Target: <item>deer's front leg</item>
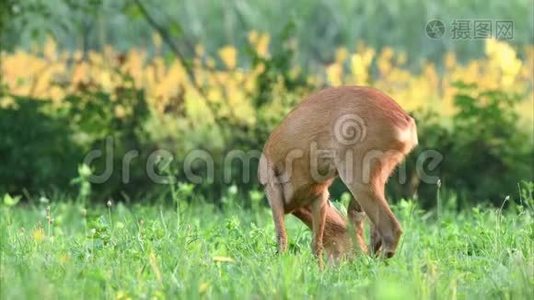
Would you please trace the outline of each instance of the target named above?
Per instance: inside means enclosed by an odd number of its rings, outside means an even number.
[[[373,224],[370,229],[370,246],[372,250],[372,254],[376,255],[380,250],[382,244],[382,240],[379,232],[377,226],[376,226]]]
[[[324,192],[311,204],[313,223],[313,230],[312,249],[315,256],[317,257],[320,268],[323,268],[323,260],[322,256],[324,231],[325,227],[327,203],[329,195],[328,192]]]
[[[359,203],[352,196],[347,209],[347,213],[352,226],[354,227],[355,234],[356,236],[356,240],[360,248],[363,253],[368,253],[368,249],[365,242],[364,233],[364,222],[366,218],[366,214],[362,209]]]

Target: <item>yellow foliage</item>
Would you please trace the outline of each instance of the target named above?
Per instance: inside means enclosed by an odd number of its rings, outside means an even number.
[[[249,43],[253,46],[259,56],[265,58],[269,56],[269,49],[270,37],[268,34],[264,33],[259,33],[255,31],[251,31],[248,36]]]
[[[330,84],[330,85],[334,86],[338,86],[342,85],[343,75],[343,67],[341,63],[334,63],[327,67],[327,77]]]
[[[335,60],[336,62],[341,64],[348,58],[349,54],[349,52],[347,48],[343,47],[336,49]]]
[[[234,69],[236,67],[237,63],[237,50],[232,46],[226,46],[222,48],[218,51],[218,52],[221,59],[226,66],[226,67],[230,69]]]
[[[366,48],[362,46],[361,49],[351,56],[351,68],[354,82],[359,85],[369,85],[369,69],[375,54],[374,50],[370,48]]]
[[[208,107],[215,104],[218,114],[248,124],[255,124],[254,109],[251,99],[257,92],[257,78],[265,71],[266,65],[262,62],[249,69],[238,68],[238,50],[232,46],[224,46],[217,53],[225,68],[217,68],[214,57],[209,57],[202,45],[196,45],[192,68],[196,82],[194,87],[185,68],[177,59],[167,64],[162,56],[148,57],[143,49],[132,49],[125,53],[119,53],[108,45],[100,52],[90,51],[84,55],[81,51],[68,52],[58,50],[55,42],[50,38],[40,49],[26,51],[20,50],[1,54],[2,62],[0,66],[4,81],[12,95],[29,96],[60,102],[64,96],[74,91],[80,86],[95,85],[110,93],[123,82],[117,70],[131,76],[137,87],[145,89],[148,103],[153,111],[163,114],[164,108],[177,99],[183,102],[183,107],[189,119],[197,124],[210,124],[214,120]],[[323,86],[325,79],[329,85],[370,85],[385,91],[409,111],[427,107],[446,116],[454,112],[453,99],[455,92],[452,82],[459,81],[478,84],[482,89],[503,89],[520,94],[525,99],[517,107],[524,120],[532,120],[533,95],[532,86],[532,71],[534,67],[534,45],[527,46],[520,58],[514,48],[505,42],[490,39],[486,41],[484,57],[460,65],[454,53],[446,53],[443,59],[444,67],[439,73],[434,63],[423,63],[418,71],[411,71],[403,66],[408,59],[405,53],[397,53],[389,46],[378,52],[360,42],[354,54],[345,48],[337,49],[334,62],[326,67],[323,72],[307,76],[307,83],[316,86]],[[267,108],[268,113],[277,116],[287,113],[287,103],[295,103],[301,96],[287,93],[281,76],[272,88],[272,100]],[[268,58],[270,37],[267,33],[249,32],[248,39],[260,57]],[[130,114],[132,108],[117,106],[114,113],[120,118]],[[0,100],[0,108],[10,107],[13,103],[11,98],[5,97]],[[161,47],[161,37],[155,34],[152,41],[156,47]],[[295,65],[289,74],[296,77],[303,72]],[[203,86],[206,99],[197,92],[196,85]],[[371,76],[373,67],[378,70],[377,76]]]

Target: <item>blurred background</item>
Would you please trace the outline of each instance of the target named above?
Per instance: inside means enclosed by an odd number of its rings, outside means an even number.
[[[260,151],[271,130],[306,95],[325,86],[368,85],[385,91],[417,119],[420,145],[405,162],[403,180],[396,174],[387,186],[392,202],[412,196],[425,208],[435,207],[440,193],[446,193],[449,206],[456,209],[481,203],[502,204],[505,198],[518,201],[523,185],[532,185],[534,160],[534,117],[533,80],[534,58],[534,7],[530,0],[493,1],[449,0],[433,3],[421,0],[369,1],[263,1],[161,0],[146,2],[134,0],[74,0],[24,1],[0,0],[0,194],[19,195],[30,202],[46,194],[61,199],[76,197],[85,201],[163,201],[177,193],[187,193],[189,201],[224,202],[228,193],[236,194],[243,207],[262,197],[256,178],[257,160],[251,160],[250,168],[239,163],[227,165],[223,161],[231,150]],[[190,152],[203,149],[213,158],[215,174],[211,180],[191,183],[182,167]],[[157,164],[156,173],[169,179],[170,184],[156,184],[147,178],[146,166],[150,156],[158,149],[169,151],[174,159],[170,164]],[[84,158],[94,150],[108,151],[106,157],[84,164]],[[113,171],[105,182],[94,183],[90,176],[103,173],[111,163]],[[129,164],[130,176],[125,180],[123,174],[125,153],[137,151]],[[424,156],[437,152],[443,159],[438,165],[425,165]],[[192,172],[206,178],[206,164],[192,163]],[[422,182],[417,166],[418,158],[422,169],[436,180]],[[332,195],[338,199],[345,189],[337,183]]]

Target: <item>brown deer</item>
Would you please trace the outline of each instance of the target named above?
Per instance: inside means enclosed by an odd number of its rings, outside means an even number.
[[[350,248],[346,225],[341,215],[330,206],[328,188],[338,175],[356,200],[351,201],[348,209],[350,222],[355,226],[356,238],[362,250],[366,251],[363,235],[363,216],[367,215],[372,223],[373,229],[371,244],[372,252],[377,253],[381,248],[381,254],[388,258],[394,255],[402,232],[401,226],[390,209],[384,194],[385,183],[394,169],[417,144],[417,135],[415,122],[393,99],[371,87],[348,87],[326,88],[310,95],[291,111],[277,128],[273,130],[263,149],[258,175],[264,188],[271,207],[277,236],[278,252],[284,252],[287,248],[287,236],[284,223],[284,214],[293,213],[312,228],[312,250],[322,267],[322,252],[325,245],[330,254],[335,256]]]

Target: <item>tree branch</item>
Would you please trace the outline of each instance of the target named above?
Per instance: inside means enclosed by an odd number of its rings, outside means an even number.
[[[201,86],[197,82],[193,71],[191,67],[187,62],[185,57],[178,47],[174,42],[169,32],[164,28],[158,24],[156,20],[152,17],[148,11],[141,2],[140,0],[133,0],[135,4],[139,9],[141,13],[147,22],[152,28],[158,32],[162,39],[169,47],[176,57],[181,63],[184,67],[189,80],[193,86],[204,100],[206,102],[207,106],[214,118],[215,123],[218,124],[217,116],[214,110],[210,105],[207,96]]]

